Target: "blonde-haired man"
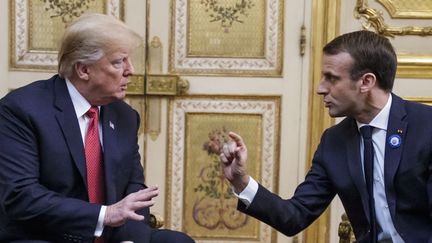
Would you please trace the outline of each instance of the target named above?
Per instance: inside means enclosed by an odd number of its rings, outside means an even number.
[[[81,17],[69,25],[64,34],[59,53],[58,74],[47,80],[41,80],[11,92],[0,101],[0,146],[6,148],[0,155],[0,242],[24,241],[67,242],[113,242],[128,241],[148,243],[190,243],[194,241],[183,233],[172,231],[151,229],[147,223],[150,208],[159,192],[156,186],[145,187],[138,149],[137,134],[140,119],[137,112],[121,100],[125,97],[129,77],[133,72],[129,54],[140,40],[139,35],[115,18],[99,14],[89,14]]]

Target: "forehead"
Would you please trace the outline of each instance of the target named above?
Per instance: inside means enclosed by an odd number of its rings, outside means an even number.
[[[346,52],[341,52],[339,53],[334,55],[324,54],[323,57],[322,72],[325,73],[329,72],[332,73],[341,73],[345,72],[349,73],[351,71],[352,63],[353,65],[353,60],[350,54]]]
[[[121,47],[112,47],[105,51],[105,53],[104,57],[108,59],[111,59],[122,58],[126,56],[129,56],[130,50],[129,48]]]

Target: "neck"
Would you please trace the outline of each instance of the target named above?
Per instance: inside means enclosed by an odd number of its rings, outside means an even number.
[[[389,98],[390,93],[380,89],[376,89],[376,90],[371,91],[366,98],[363,109],[361,111],[355,118],[357,121],[362,123],[369,124],[378,114],[384,107],[386,105]]]

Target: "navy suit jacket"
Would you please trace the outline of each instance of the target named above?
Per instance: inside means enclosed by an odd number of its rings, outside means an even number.
[[[0,101],[0,185],[0,243],[15,240],[44,240],[56,242],[92,242],[101,205],[91,204],[88,201],[84,147],[76,114],[64,80],[56,75],[50,79],[35,82],[11,92]],[[139,115],[126,103],[119,101],[101,107],[100,118],[102,123],[106,193],[106,205],[118,202],[128,194],[144,188],[144,178],[138,150],[137,133],[139,126]],[[104,236],[111,241],[131,240],[135,242],[148,242],[150,237],[150,227],[144,222],[131,221],[118,228],[105,227]],[[148,218],[148,209],[139,212]]]
[[[369,217],[368,196],[363,176],[359,147],[360,136],[355,119],[347,118],[341,122],[325,131],[313,158],[312,165],[303,183],[298,186],[293,197],[287,200],[282,199],[260,185],[257,193],[251,205],[247,208],[239,201],[238,209],[261,220],[287,235],[294,235],[307,227],[325,210],[336,195],[340,197],[353,228],[358,242],[369,242]],[[384,164],[385,189],[390,213],[395,227],[405,242],[432,242],[432,107],[403,100],[394,94],[388,122]],[[401,147],[393,148],[388,143],[389,136],[399,134],[402,139]]]

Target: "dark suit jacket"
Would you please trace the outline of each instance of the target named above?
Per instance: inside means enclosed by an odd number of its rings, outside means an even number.
[[[362,171],[359,147],[359,134],[355,120],[347,118],[340,123],[326,130],[322,136],[321,141],[314,156],[311,168],[306,177],[304,182],[299,185],[291,199],[285,200],[270,192],[260,185],[255,198],[248,208],[239,201],[239,210],[257,218],[270,225],[286,235],[294,235],[307,227],[324,211],[336,194],[340,197],[354,230],[357,242],[369,242],[368,198]],[[387,201],[393,222],[401,237],[407,242],[432,242],[432,108],[428,106],[403,100],[394,94],[389,118],[385,151],[384,173]],[[395,148],[389,147],[388,138],[394,134],[399,134],[402,139],[401,147]]]
[[[56,75],[48,80],[38,81],[9,93],[0,102],[0,243],[15,240],[37,239],[57,242],[91,242],[93,237],[101,206],[88,203],[85,159],[83,142],[74,108],[64,80]],[[139,115],[124,102],[115,102],[101,107],[101,118],[103,135],[104,159],[106,183],[106,204],[109,205],[119,201],[128,194],[144,188],[143,170],[139,158],[137,139],[137,133],[139,125]],[[112,241],[129,240],[136,242],[148,242],[150,229],[146,223],[133,221],[114,229],[106,226],[103,234]],[[142,210],[141,214],[148,218],[148,210]]]

